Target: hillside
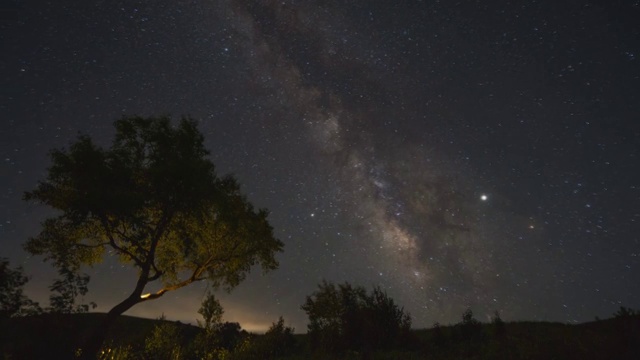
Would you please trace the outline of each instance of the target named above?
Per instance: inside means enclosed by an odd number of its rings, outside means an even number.
[[[465,337],[459,325],[444,327],[439,330],[430,329],[416,331],[423,345],[423,353],[429,354],[431,359],[457,359],[462,358],[485,359],[634,359],[640,358],[640,316],[610,319],[574,325],[545,322],[516,322],[504,324],[504,330],[498,332],[494,324],[484,324],[475,334]]]
[[[505,323],[502,329],[493,324],[479,324],[472,328],[465,328],[460,324],[413,331],[411,343],[405,349],[371,354],[348,353],[340,356],[346,359],[370,358],[375,359],[518,359],[640,359],[640,316],[635,315],[574,325],[544,322],[521,322]],[[0,359],[37,359],[70,358],[83,339],[99,321],[103,314],[89,314],[63,315],[46,314],[30,317],[9,319],[0,324]],[[200,329],[191,325],[159,320],[122,316],[110,333],[108,347],[113,349],[130,344],[131,352],[141,354],[145,340],[152,332],[155,326],[163,323],[177,325],[181,346],[188,346],[195,338]],[[285,350],[288,359],[304,359],[308,358],[325,359],[335,358],[335,355],[312,354],[309,350],[307,335],[301,334],[295,336],[296,344]],[[258,335],[249,338],[257,339],[262,336]]]
[[[36,359],[69,358],[92,330],[100,321],[104,314],[100,313],[88,313],[86,314],[45,314],[29,317],[11,318],[0,324],[0,351],[1,359]],[[132,344],[137,345],[144,344],[145,339],[152,331],[156,325],[168,321],[127,316],[121,316],[110,331],[108,343],[110,347]],[[200,328],[186,324],[180,324],[181,332],[188,338],[193,338]]]

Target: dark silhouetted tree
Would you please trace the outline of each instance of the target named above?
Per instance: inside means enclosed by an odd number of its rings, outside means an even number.
[[[442,349],[446,345],[447,341],[446,337],[443,331],[441,324],[439,322],[435,322],[433,326],[432,331],[431,342],[436,350],[438,350]]]
[[[618,311],[614,314],[614,318],[625,318],[640,314],[640,312],[627,307],[621,306]]]
[[[496,336],[500,338],[504,337],[506,333],[506,326],[503,320],[502,320],[498,311],[496,311],[492,320],[492,323],[494,331]]]
[[[368,352],[373,350],[397,347],[405,345],[409,335],[411,324],[411,317],[390,298],[387,294],[376,286],[369,295],[363,287],[353,287],[348,283],[337,285],[324,281],[319,285],[319,289],[307,298],[302,308],[307,314],[309,318],[308,332],[312,347],[323,351],[340,352],[347,350],[352,350]]]
[[[239,323],[235,322],[223,322],[220,326],[217,332],[218,341],[221,347],[225,349],[230,350],[234,349],[241,339],[249,334],[246,331],[242,329]]]
[[[266,359],[279,359],[288,356],[293,353],[295,344],[294,329],[290,327],[285,326],[284,319],[280,316],[278,321],[272,324],[265,334],[261,336],[246,336],[233,353],[233,358],[239,360]]]
[[[44,220],[40,234],[26,242],[25,249],[32,254],[42,254],[57,266],[78,269],[83,264],[91,265],[100,261],[107,251],[138,270],[135,285],[129,296],[113,307],[82,349],[82,357],[88,359],[96,358],[107,331],[118,316],[137,304],[159,298],[166,293],[205,279],[215,288],[222,286],[229,290],[241,282],[254,264],[260,264],[265,271],[278,268],[275,253],[282,250],[283,243],[275,238],[265,209],[255,210],[240,191],[239,183],[231,176],[218,179],[203,143],[204,139],[193,119],[182,119],[177,126],[172,126],[169,118],[151,118],[131,117],[115,121],[116,136],[108,150],[98,146],[87,136],[81,136],[66,150],[55,150],[51,153],[52,163],[46,178],[33,191],[25,193],[25,199],[42,203],[58,210],[59,215]],[[152,291],[146,290],[150,284],[157,284]]]
[[[483,341],[482,325],[478,320],[474,318],[473,313],[471,309],[466,309],[462,315],[462,322],[455,325],[453,339],[458,342],[462,342],[462,349],[466,352],[465,356],[470,356],[474,351],[475,353],[477,346]]]
[[[222,317],[224,313],[224,310],[219,302],[216,298],[214,294],[208,293],[205,297],[198,312],[202,316],[204,321],[202,322],[199,320],[197,321],[200,327],[202,328],[207,332],[212,332],[218,330],[221,325],[222,321]]]
[[[356,288],[347,283],[337,286],[324,280],[311,296],[307,296],[305,304],[301,307],[307,314],[309,318],[308,330],[311,346],[316,349],[332,352],[343,351],[347,346],[343,343],[347,337],[354,336],[361,326],[357,323],[360,319],[356,311],[363,307],[364,299],[366,295],[365,289],[360,287]]]
[[[284,320],[282,316],[280,316],[277,322],[273,323],[261,339],[263,351],[262,352],[266,358],[277,358],[285,356],[292,352],[295,343],[294,330],[292,327],[285,326]]]
[[[9,261],[5,258],[0,258],[0,320],[15,316],[28,315],[39,313],[41,310],[37,302],[34,302],[24,295],[24,285],[29,281],[29,277],[25,276],[21,266],[11,270]]]
[[[95,309],[97,305],[93,302],[86,304],[80,304],[76,305],[76,297],[83,296],[89,291],[87,285],[91,277],[86,274],[79,274],[67,268],[60,268],[59,271],[60,278],[55,280],[49,288],[53,293],[49,296],[50,306],[47,310],[56,313],[84,313],[88,312],[90,308]]]
[[[368,297],[364,313],[365,322],[364,332],[368,337],[367,342],[371,344],[380,344],[376,347],[391,347],[406,346],[410,336],[411,318],[409,314],[396,304],[393,299],[386,294],[381,288],[376,286]]]
[[[471,335],[475,333],[481,327],[481,323],[476,319],[474,318],[473,313],[471,309],[467,309],[462,316],[462,320],[461,324],[463,331],[464,335]]]

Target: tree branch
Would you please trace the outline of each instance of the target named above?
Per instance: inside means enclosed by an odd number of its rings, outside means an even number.
[[[139,258],[132,253],[122,247],[118,246],[113,235],[113,229],[110,227],[108,219],[107,220],[103,214],[100,218],[102,225],[105,229],[109,240],[109,245],[113,247],[117,251],[122,253],[130,257],[134,261],[137,266],[142,267],[143,263]]]
[[[148,250],[141,245],[139,241],[135,241],[130,238],[127,234],[128,231],[126,222],[121,222],[122,228],[122,230],[117,230],[118,235],[124,240],[127,241],[134,246],[135,250],[139,253],[144,254],[148,256]],[[144,227],[146,227],[148,233],[152,233],[149,227],[145,225]],[[143,262],[140,258],[140,263],[144,263]]]
[[[199,266],[201,267],[196,268],[191,276],[183,281],[163,288],[154,293],[148,293],[140,296],[140,302],[157,299],[164,295],[167,292],[179,289],[188,285],[194,282],[206,279],[199,276],[207,269],[203,266]]]
[[[154,281],[161,277],[164,271],[159,270],[155,262],[155,251],[157,246],[167,227],[172,221],[174,212],[171,210],[163,210],[163,213],[155,227],[155,232],[152,238],[152,245],[149,251],[147,260],[149,261],[154,273],[152,276],[148,277],[148,281]]]
[[[154,264],[153,267],[154,273],[152,276],[148,277],[148,281],[151,282],[156,280],[160,278],[163,274],[163,272],[158,270],[155,266]]]
[[[75,245],[80,247],[87,248],[97,248],[102,247],[108,245],[110,245],[110,242],[103,242],[105,243],[93,244],[94,245],[80,243],[76,243]]]

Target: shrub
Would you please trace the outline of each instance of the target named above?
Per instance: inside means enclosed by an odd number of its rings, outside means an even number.
[[[411,323],[411,316],[400,307],[383,291],[376,286],[370,294],[362,287],[355,287],[347,283],[336,285],[325,281],[319,285],[319,290],[308,296],[302,307],[309,317],[308,332],[312,348],[317,351],[339,353],[350,350],[358,352],[370,352],[374,350],[399,348],[408,342]]]

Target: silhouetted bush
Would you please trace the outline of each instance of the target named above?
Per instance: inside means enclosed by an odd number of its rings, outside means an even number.
[[[411,322],[411,316],[397,305],[387,294],[377,287],[369,295],[363,287],[354,287],[347,283],[336,285],[325,281],[319,285],[319,290],[308,296],[302,307],[309,317],[308,334],[312,349],[323,352],[340,353],[350,350],[367,353],[380,349],[391,349],[401,347],[409,342]]]
[[[439,348],[441,348],[446,345],[447,340],[445,336],[441,325],[437,322],[436,322],[433,327],[432,338],[431,336],[431,341],[434,347]]]
[[[22,267],[18,267],[14,269],[9,268],[9,261],[5,258],[0,258],[0,320],[15,316],[33,315],[42,312],[37,302],[34,302],[23,294],[24,285],[30,280],[29,277],[25,276]]]
[[[263,346],[263,355],[270,358],[288,355],[292,351],[295,344],[295,339],[293,335],[295,329],[285,326],[283,317],[279,317],[278,321],[272,325],[262,338]]]
[[[492,320],[493,329],[495,336],[499,338],[503,338],[505,336],[506,332],[506,327],[504,322],[501,318],[498,311],[496,311],[494,316]]]
[[[233,353],[232,358],[237,360],[264,359],[275,359],[290,355],[295,349],[295,339],[293,335],[294,329],[284,325],[284,320],[281,316],[277,322],[273,323],[267,332],[262,336],[257,336],[245,337]]]
[[[633,309],[622,306],[621,306],[619,310],[615,313],[613,314],[615,318],[623,318],[630,317],[636,315],[640,315],[640,311],[633,310]]]
[[[471,309],[467,309],[462,315],[462,321],[454,326],[452,333],[452,339],[453,345],[464,352],[464,356],[469,356],[477,351],[478,347],[484,339],[482,325],[478,320],[474,318],[473,313]]]

